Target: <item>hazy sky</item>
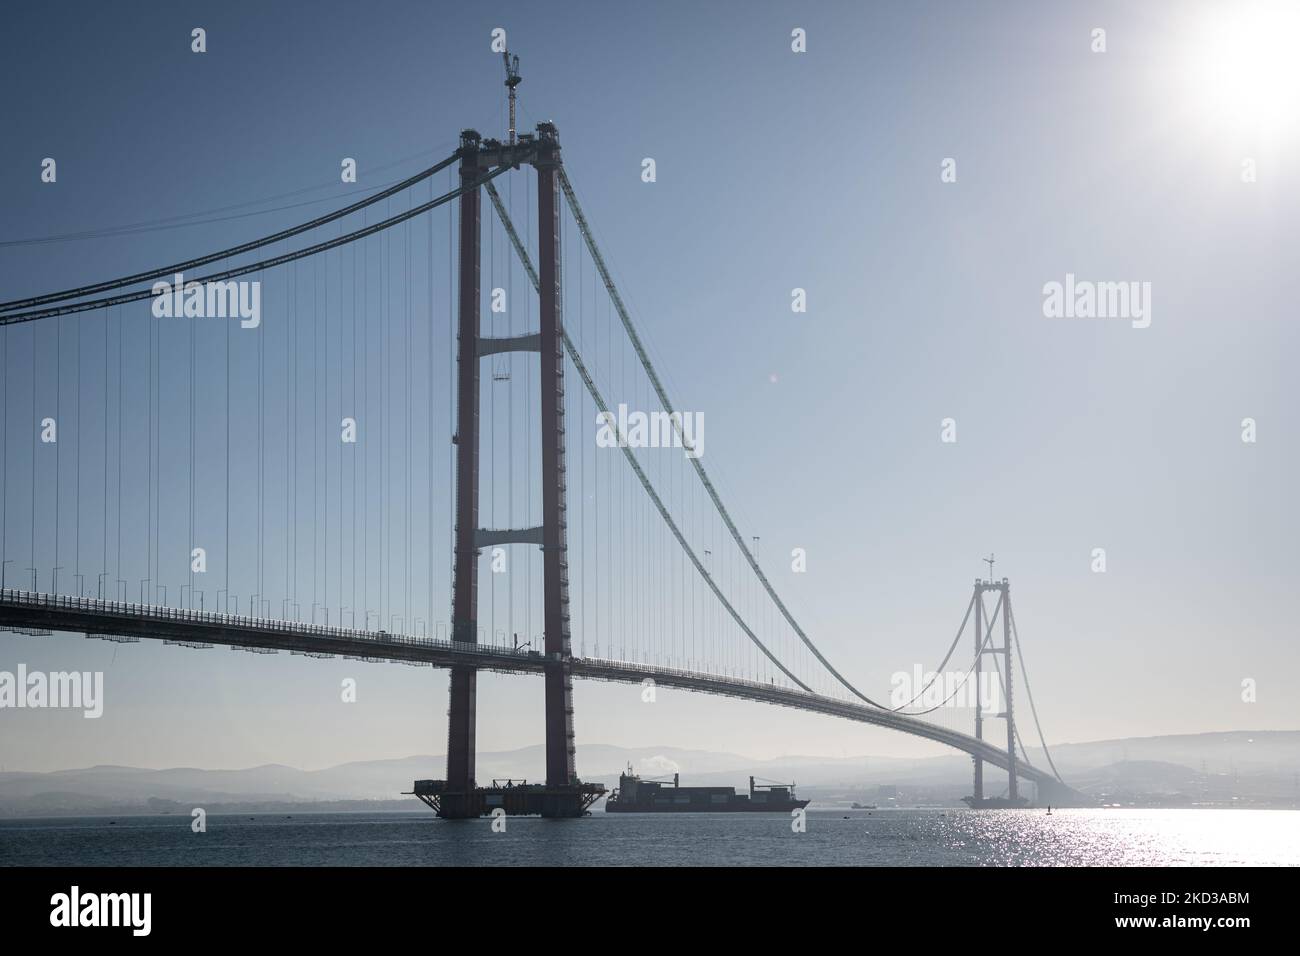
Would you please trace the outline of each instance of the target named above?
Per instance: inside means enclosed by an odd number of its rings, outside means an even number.
[[[44,5],[9,12],[0,43],[5,148],[0,153],[0,242],[151,223],[152,229],[94,239],[0,246],[0,300],[65,288],[223,247],[318,214],[449,154],[462,128],[504,134],[504,90],[489,31],[503,26],[523,65],[521,129],[550,118],[559,126],[566,166],[679,407],[705,413],[708,467],[803,626],[844,673],[884,697],[892,672],[936,664],[955,632],[985,554],[1011,579],[1026,660],[1049,741],[1238,729],[1295,729],[1297,536],[1295,403],[1297,190],[1293,155],[1300,140],[1294,18],[1273,8],[1168,1],[1143,4],[930,3],[494,4],[393,3]],[[104,670],[106,712],[1,711],[0,765],[39,771],[92,764],[310,767],[445,749],[446,674],[401,666],[9,635],[0,637],[0,669]],[[92,594],[101,568],[123,578],[134,601],[148,558],[138,483],[149,480],[139,425],[117,458],[116,392],[148,382],[147,319],[141,310],[105,330],[102,314],[11,328],[5,335],[5,555],[10,582],[37,563],[45,591],[54,562],[49,517],[59,511],[61,587],[71,591],[75,553]],[[415,388],[415,411],[386,418],[396,444],[413,423],[419,447],[395,460],[416,472],[411,500],[397,477],[394,526],[447,534],[448,213],[368,249],[360,270],[389,269],[387,325],[362,367]],[[756,755],[939,752],[906,736],[745,703],[663,691],[647,706],[637,688],[577,683],[578,772],[584,742],[698,747]],[[355,332],[339,302],[358,292],[357,261],[348,253],[266,281],[265,342],[236,329],[235,412],[254,413],[259,379],[272,404],[295,393],[313,415],[317,384],[294,380],[286,355],[318,344],[288,305],[324,314],[325,341]],[[224,416],[224,330],[196,333],[199,532],[215,541],[225,486]],[[167,529],[188,509],[189,331],[165,330],[158,342],[172,359],[159,387]],[[497,750],[541,742],[541,680],[484,674],[479,680],[479,749]],[[1149,322],[1044,316],[1044,284],[1085,280],[1150,283]],[[391,614],[447,619],[446,545],[417,539],[409,612],[400,538]],[[45,457],[32,480],[32,422],[57,400],[62,421],[57,510]],[[254,451],[237,443],[234,539],[256,524]],[[327,553],[345,556],[352,527],[337,486],[294,523],[300,538],[327,527],[312,514],[332,514],[345,538]],[[296,585],[299,602],[339,604],[335,565]],[[256,550],[241,544],[229,587],[246,602],[258,585]],[[263,589],[279,614],[286,555],[280,544],[263,557]],[[485,279],[506,275],[503,239],[485,231]],[[171,604],[187,580],[183,548],[163,561]],[[303,422],[275,418],[263,440],[280,455]],[[161,219],[204,211],[213,223],[158,230]],[[521,173],[507,194],[522,223],[529,189]],[[356,395],[323,387],[331,422]],[[282,473],[265,501],[273,526],[286,490]],[[352,341],[306,368],[340,369]],[[270,197],[278,211],[252,216],[233,206]],[[357,186],[338,182],[341,157],[358,160]],[[74,441],[95,472],[71,478]],[[358,703],[340,703],[342,678],[358,678]],[[58,183],[40,182],[42,158],[57,159]],[[190,52],[193,27],[206,29],[208,53]],[[790,571],[792,548],[807,550],[808,573]],[[807,313],[791,312],[791,289],[806,289]],[[792,29],[807,30],[807,52],[791,52]],[[346,598],[361,572],[344,556]],[[1242,702],[1242,680],[1257,680],[1257,702]],[[1242,442],[1242,419],[1256,420],[1257,441]],[[940,441],[945,418],[955,420],[957,442]],[[956,160],[956,182],[940,180],[944,159]],[[656,160],[656,182],[641,181],[645,157]]]

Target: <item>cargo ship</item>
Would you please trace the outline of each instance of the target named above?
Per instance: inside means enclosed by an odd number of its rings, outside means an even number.
[[[1011,809],[1028,807],[1029,803],[1028,798],[1018,797],[1014,800],[1002,797],[978,798],[971,796],[965,796],[960,799],[972,809]]]
[[[630,765],[626,772],[620,775],[618,788],[610,794],[605,806],[607,812],[641,813],[648,812],[786,812],[806,806],[811,801],[797,799],[793,784],[757,784],[753,775],[749,779],[749,794],[737,794],[734,787],[681,787],[678,774],[673,774],[671,785],[665,780],[644,780],[634,774]]]

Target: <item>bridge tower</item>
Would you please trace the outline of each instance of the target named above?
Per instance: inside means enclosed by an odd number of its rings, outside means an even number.
[[[982,698],[983,660],[985,656],[1002,656],[1005,665],[1000,668],[1004,690],[1004,711],[990,716],[1006,720],[1008,763],[1008,789],[1006,798],[986,799],[984,792],[983,760],[978,756],[973,757],[973,792],[969,801],[972,806],[1019,805],[1013,690],[1011,610],[1009,580],[1004,577],[1000,581],[976,579],[974,586],[975,660],[973,676],[975,681],[975,737],[982,740],[985,703]],[[984,596],[988,591],[999,595],[991,617],[984,603]],[[993,645],[993,631],[1000,616],[1002,631],[1002,645]]]
[[[453,439],[457,446],[452,615],[452,642],[477,644],[478,563],[479,441],[480,366],[479,354],[480,304],[480,190],[476,187],[463,192],[459,198],[459,257],[457,431]],[[450,793],[443,801],[444,816],[469,816],[468,796],[475,788],[476,730],[476,670],[471,667],[452,667],[450,674],[446,787]],[[463,187],[478,180],[480,151],[478,133],[470,129],[461,133],[459,181]],[[455,794],[466,795],[466,804],[462,807]]]
[[[564,398],[564,357],[562,327],[560,170],[561,160],[557,131],[552,123],[538,125],[538,146],[534,161],[538,179],[541,427],[542,431],[543,591],[546,757],[547,787],[576,786],[575,754],[571,676],[567,665],[571,654],[566,512]]]
[[[543,558],[543,587],[546,784],[529,786],[477,787],[475,774],[476,668],[462,665],[451,669],[448,721],[447,780],[417,782],[415,792],[445,817],[473,817],[500,806],[510,813],[539,813],[545,816],[578,816],[605,790],[600,785],[583,785],[576,775],[573,719],[565,475],[564,376],[561,271],[561,156],[557,130],[552,123],[540,123],[536,135],[522,135],[510,143],[482,139],[473,129],[461,132],[460,181],[465,190],[460,197],[458,339],[456,515],[452,619],[452,641],[477,644],[477,587],[481,549],[502,543],[523,543],[541,546]],[[504,352],[534,352],[539,354],[542,526],[516,529],[483,529],[478,526],[480,365],[482,358]],[[480,179],[491,170],[532,164],[537,173],[540,321],[538,333],[496,338],[481,336],[480,237]]]

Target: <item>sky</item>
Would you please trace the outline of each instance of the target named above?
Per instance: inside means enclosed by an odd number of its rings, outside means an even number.
[[[989,552],[1011,586],[1024,655],[1048,742],[1240,729],[1295,729],[1297,514],[1292,492],[1298,459],[1291,362],[1297,346],[1296,180],[1288,175],[1300,134],[1300,77],[1284,53],[1298,26],[1287,5],[1169,2],[1141,4],[927,3],[486,4],[467,9],[423,3],[52,4],[12,11],[0,40],[5,147],[0,153],[0,300],[41,294],[225,247],[320,214],[449,155],[462,128],[503,136],[506,100],[491,31],[502,27],[522,66],[520,129],[556,122],[566,165],[621,290],[677,405],[707,419],[705,465],[783,596],[816,644],[851,680],[884,697],[893,672],[934,666],[947,648]],[[447,619],[451,347],[447,209],[327,258],[265,276],[266,318],[260,330],[151,325],[146,309],[14,326],[4,336],[4,558],[9,582],[36,564],[42,591],[61,564],[60,589],[93,593],[101,570],[128,593],[166,581],[173,606],[186,574],[188,514],[216,557],[201,589],[296,603],[377,607],[391,627]],[[424,668],[4,634],[0,669],[104,671],[104,717],[63,710],[1,710],[0,766],[40,771],[96,764],[319,767],[444,750],[447,675]],[[637,687],[577,683],[578,772],[583,742],[697,747],[754,756],[941,753],[905,735],[752,704],[661,690],[651,707]],[[479,678],[478,748],[497,751],[541,743],[541,681],[487,673]],[[1043,287],[1070,277],[1150,288],[1146,318],[1049,317]],[[565,319],[595,351],[615,355],[611,319],[568,232]],[[354,406],[362,408],[366,458],[389,497],[357,515],[352,453],[321,437]],[[509,286],[512,332],[537,318],[485,205],[484,287]],[[500,527],[536,501],[506,480],[489,517]],[[54,406],[61,425],[57,464],[33,440],[34,424]],[[525,417],[489,408],[491,462]],[[530,187],[523,173],[499,181],[514,215],[524,225]],[[528,597],[511,592],[488,627],[511,632]],[[645,525],[617,525],[620,549],[650,538]],[[341,158],[357,160],[357,184],[339,181]],[[511,363],[512,403],[531,381]],[[574,567],[603,572],[600,547]],[[357,702],[339,699],[345,677],[358,681]],[[57,160],[57,182],[40,181],[44,158]],[[207,52],[191,52],[193,28],[206,30]],[[29,241],[110,230],[100,238]],[[198,212],[201,224],[161,229]]]

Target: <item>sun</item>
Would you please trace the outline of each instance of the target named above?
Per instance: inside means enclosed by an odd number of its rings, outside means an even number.
[[[1219,130],[1248,133],[1278,133],[1300,120],[1300,4],[1292,0],[1273,0],[1269,2],[1221,3],[1211,7],[1189,45],[1186,67],[1193,86],[1194,108]]]

